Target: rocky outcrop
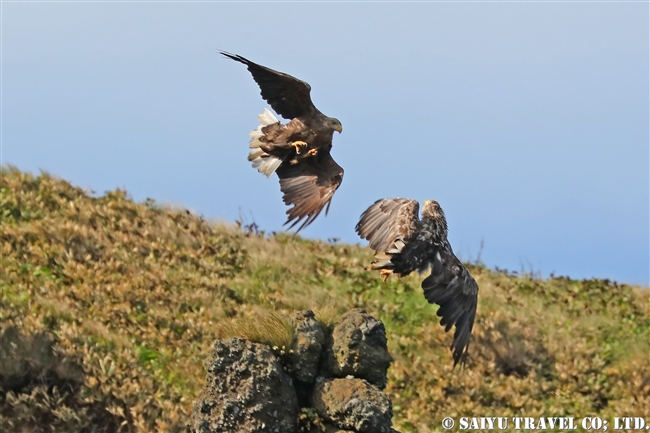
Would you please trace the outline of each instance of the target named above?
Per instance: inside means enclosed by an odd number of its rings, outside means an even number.
[[[292,344],[291,349],[287,357],[287,372],[294,378],[299,381],[306,383],[313,383],[317,375],[319,366],[322,349],[325,341],[325,337],[322,324],[316,320],[314,313],[310,310],[295,312],[290,316],[296,327],[296,336]]]
[[[322,380],[314,388],[313,399],[314,407],[319,415],[339,427],[363,433],[389,433],[391,428],[392,405],[388,396],[365,380],[354,378]]]
[[[390,399],[382,390],[386,385],[387,370],[393,360],[387,350],[387,340],[383,324],[361,309],[354,309],[345,314],[339,323],[330,330],[317,320],[312,311],[295,312],[290,316],[295,326],[295,337],[287,352],[237,338],[216,342],[211,358],[206,363],[207,377],[205,386],[195,404],[189,426],[192,433],[243,432],[322,433],[397,433],[391,428],[392,406]]]
[[[387,338],[383,323],[371,316],[361,309],[354,309],[343,315],[339,324],[334,327],[331,337],[331,343],[327,348],[327,370],[336,377],[346,377],[350,375],[364,379],[381,389],[385,388],[387,381],[387,371],[393,360],[387,349]]]
[[[225,342],[217,341],[214,346],[212,356],[206,364],[207,375],[206,384],[194,406],[190,427],[194,433],[237,433],[254,432],[283,433],[296,431],[299,409],[296,395],[290,376],[285,373],[279,359],[268,346],[236,338]]]

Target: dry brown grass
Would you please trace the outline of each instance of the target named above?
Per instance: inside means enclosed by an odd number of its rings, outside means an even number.
[[[221,322],[217,328],[217,336],[221,339],[226,339],[238,337],[257,343],[265,344],[275,349],[286,350],[290,347],[296,332],[295,326],[288,316],[284,314],[262,308],[255,308],[251,314],[245,317],[237,317],[230,320]]]
[[[84,369],[83,396],[100,402],[110,398],[128,408],[127,418],[137,432],[179,431],[204,380],[203,363],[220,331],[232,326],[232,335],[254,335],[250,325],[255,309],[262,308],[270,312],[258,338],[280,347],[290,339],[283,317],[294,310],[310,308],[328,325],[350,308],[364,308],[384,322],[395,362],[389,371],[388,391],[394,402],[396,428],[404,433],[438,431],[444,416],[560,416],[647,416],[650,405],[650,322],[648,290],[599,280],[577,281],[566,278],[540,279],[498,272],[479,266],[470,267],[480,286],[478,315],[467,368],[453,370],[448,347],[452,337],[437,324],[436,307],[425,303],[417,276],[382,282],[378,275],[363,269],[371,260],[371,250],[354,246],[305,240],[286,234],[263,236],[231,226],[210,223],[184,210],[164,208],[152,202],[135,203],[121,190],[95,198],[63,181],[47,175],[33,176],[11,168],[3,170],[0,185],[0,213],[2,220],[0,286],[0,324],[4,330],[14,325],[26,335],[45,333],[54,337],[57,356],[78,360]]]

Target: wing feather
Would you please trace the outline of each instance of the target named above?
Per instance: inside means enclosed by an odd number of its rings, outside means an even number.
[[[231,59],[246,65],[249,71],[260,88],[263,99],[267,101],[277,113],[286,119],[291,119],[312,113],[317,110],[312,102],[310,95],[311,88],[309,84],[290,75],[280,72],[271,69],[255,63],[241,56],[221,51],[221,54]]]
[[[325,206],[327,215],[332,198],[342,181],[344,171],[334,160],[328,151],[321,150],[318,155],[300,160],[295,164],[284,163],[276,172],[280,180],[280,186],[283,193],[283,200],[286,205],[292,206],[287,212],[288,217],[285,225],[290,224],[290,229],[302,222],[297,231],[301,230],[313,222],[322,211]]]
[[[422,283],[425,297],[429,302],[440,305],[437,315],[441,318],[440,323],[448,331],[452,326],[456,327],[451,347],[453,352],[454,366],[463,359],[468,348],[477,308],[478,285],[474,279],[460,261],[453,253],[449,244],[445,242],[434,255],[433,260],[432,273]]]
[[[369,246],[376,251],[381,252],[385,252],[393,248],[396,241],[401,241],[404,243],[415,235],[419,219],[419,205],[416,200],[396,198],[397,199],[385,198],[377,201],[364,212],[355,228],[360,237],[369,241]]]

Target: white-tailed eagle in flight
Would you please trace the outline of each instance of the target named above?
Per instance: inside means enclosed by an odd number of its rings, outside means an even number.
[[[267,109],[258,116],[260,123],[259,127],[251,132],[250,151],[248,158],[257,170],[269,177],[275,172],[279,178],[284,203],[292,207],[286,211],[288,217],[286,223],[292,228],[302,222],[297,231],[312,223],[326,206],[326,215],[333,196],[342,181],[344,171],[334,160],[330,154],[334,131],[343,132],[340,120],[323,115],[311,101],[309,84],[286,74],[264,67],[238,55],[222,52],[224,56],[246,65],[261,90],[261,95],[278,114],[290,122],[283,124]]]
[[[363,213],[355,229],[360,237],[369,241],[369,245],[376,253],[371,269],[379,270],[384,280],[392,273],[400,277],[405,276],[414,271],[424,272],[431,268],[431,274],[423,280],[421,285],[427,300],[440,306],[436,315],[441,316],[440,324],[448,331],[455,325],[455,330],[451,347],[453,354],[454,365],[465,358],[476,314],[478,289],[477,283],[453,252],[447,238],[448,234],[447,222],[443,211],[438,202],[431,200],[424,201],[421,220],[419,216],[419,205],[416,200],[396,198],[396,199],[385,198],[377,201]]]

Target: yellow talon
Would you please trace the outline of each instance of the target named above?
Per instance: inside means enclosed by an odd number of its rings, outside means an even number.
[[[385,282],[390,275],[392,274],[392,270],[385,269],[381,269],[380,271],[380,275],[383,281]]]
[[[303,141],[298,140],[291,143],[295,148],[297,154],[300,154],[300,148],[303,147],[307,146],[307,143]]]
[[[315,156],[317,154],[317,150],[315,149],[310,149],[307,153],[308,156]]]

